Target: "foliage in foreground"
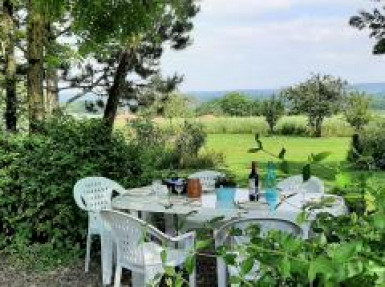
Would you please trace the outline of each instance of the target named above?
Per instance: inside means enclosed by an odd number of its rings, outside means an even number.
[[[252,225],[242,230],[238,228],[230,229],[228,236],[235,237],[247,236],[248,240],[241,240],[242,244],[230,244],[237,240],[230,240],[228,244],[217,248],[216,252],[232,270],[238,270],[230,277],[230,282],[239,286],[307,286],[311,287],[332,286],[384,286],[385,280],[385,189],[373,183],[370,179],[364,176],[353,182],[346,177],[341,189],[334,190],[342,195],[350,194],[356,200],[355,204],[348,203],[350,214],[335,217],[328,213],[321,212],[323,207],[327,207],[329,202],[317,203],[304,208],[297,218],[297,224],[307,224],[310,217],[316,215],[315,220],[311,222],[310,239],[304,239],[276,230],[272,230],[265,234],[261,232],[260,226]],[[200,251],[198,246],[207,246],[213,243],[212,238],[206,236],[197,242],[195,249],[191,252],[191,259]],[[312,162],[316,163],[327,157],[328,153],[311,154]],[[278,156],[272,155],[281,162],[281,170],[285,165],[285,151],[284,147]],[[261,151],[267,153],[257,135],[256,138],[257,147],[250,151],[256,152]],[[305,182],[310,176],[310,169],[308,164],[303,167],[303,177]],[[177,273],[168,272],[176,282],[182,281]],[[190,269],[187,263],[186,269]]]
[[[140,123],[136,127],[138,137],[127,137],[118,132],[111,135],[107,134],[104,122],[100,120],[79,121],[69,117],[60,117],[44,124],[40,128],[40,134],[29,135],[15,134],[0,134],[0,188],[1,198],[0,211],[1,221],[0,248],[12,253],[22,255],[27,264],[33,262],[37,252],[42,256],[43,264],[54,265],[53,261],[69,261],[68,258],[81,253],[87,228],[87,214],[76,206],[73,196],[73,187],[78,179],[89,176],[102,176],[110,178],[127,187],[135,187],[151,183],[152,178],[159,178],[164,170],[173,166],[178,169],[183,157],[187,158],[190,154],[190,161],[183,164],[213,164],[209,152],[198,156],[198,151],[205,140],[205,134],[201,133],[199,126],[186,125],[176,136],[177,146],[164,145],[166,138],[158,139],[156,132],[152,133],[150,127]],[[34,264],[39,269],[43,269],[39,264]]]

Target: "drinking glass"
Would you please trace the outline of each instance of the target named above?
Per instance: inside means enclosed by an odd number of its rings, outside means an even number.
[[[162,181],[158,179],[154,180],[152,182],[152,190],[156,196],[158,196],[161,189]]]
[[[183,181],[179,181],[175,183],[175,191],[177,192],[178,196],[181,196],[181,194],[183,190],[184,186]]]
[[[268,203],[270,212],[274,212],[279,202],[279,193],[277,189],[270,188],[272,189],[267,189],[265,193],[266,202]]]

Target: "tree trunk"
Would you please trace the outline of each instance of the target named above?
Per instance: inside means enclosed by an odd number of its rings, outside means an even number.
[[[59,109],[59,89],[58,84],[59,80],[57,68],[51,65],[47,65],[45,77],[46,83],[45,100],[44,98],[45,106],[45,111],[47,115],[52,115],[54,111]],[[56,39],[55,35],[53,31],[52,23],[46,20],[45,27],[46,31],[45,32],[45,54],[51,54],[55,53],[54,47],[56,43]]]
[[[47,85],[46,89],[45,108],[47,115],[52,115],[55,111],[59,109],[59,105],[58,84],[58,79],[57,70],[54,68],[48,68],[46,74],[46,85]]]
[[[323,118],[317,118],[315,122],[315,137],[321,137],[322,135],[322,128]]]
[[[36,131],[38,123],[44,119],[44,106],[43,83],[43,66],[44,30],[45,32],[44,25],[43,15],[37,11],[33,0],[29,0],[28,5],[28,29],[27,33],[28,45],[27,58],[28,62],[27,81],[27,89],[29,109],[29,120],[30,132]]]
[[[6,96],[6,108],[5,115],[6,127],[7,131],[12,132],[16,132],[17,128],[17,104],[16,81],[16,70],[15,47],[15,28],[13,16],[13,5],[10,0],[4,0],[3,5],[3,22],[6,33],[7,32],[6,36],[5,45],[5,74]]]
[[[106,106],[104,113],[104,118],[107,124],[111,132],[113,127],[115,118],[117,113],[119,102],[123,92],[124,92],[124,88],[126,84],[126,79],[127,75],[131,68],[132,58],[135,55],[132,49],[130,50],[126,50],[122,52],[121,51],[118,67],[115,74],[114,79],[113,85],[109,91],[108,98]]]

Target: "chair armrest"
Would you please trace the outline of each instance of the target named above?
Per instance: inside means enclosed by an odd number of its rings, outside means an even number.
[[[186,242],[188,247],[192,247],[195,241],[195,232],[190,232],[177,236],[173,237],[166,234],[158,230],[151,225],[147,224],[147,227],[150,234],[155,237],[159,240],[164,243],[168,242],[171,243],[177,243]]]

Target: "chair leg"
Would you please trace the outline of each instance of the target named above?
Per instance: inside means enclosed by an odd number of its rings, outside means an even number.
[[[85,272],[87,273],[89,271],[90,257],[91,245],[92,241],[91,234],[89,231],[87,234],[86,250],[85,267]]]
[[[103,277],[102,275],[103,285],[107,285],[111,284],[111,279],[113,271],[113,263],[115,259],[114,257],[114,253],[116,253],[114,249],[114,243],[108,234],[104,233],[102,233],[101,238],[101,251],[102,273]]]
[[[116,267],[115,276],[114,283],[114,287],[120,287],[121,279],[122,271],[122,267],[118,264]]]
[[[221,258],[217,258],[217,275],[218,287],[226,287],[227,283],[226,281],[227,277],[227,269],[223,259]]]
[[[146,285],[146,281],[145,274],[143,273],[135,272],[131,272],[132,282],[132,287],[144,287],[148,285]]]
[[[189,275],[189,287],[195,287],[196,285],[196,267],[195,267],[193,272]]]

